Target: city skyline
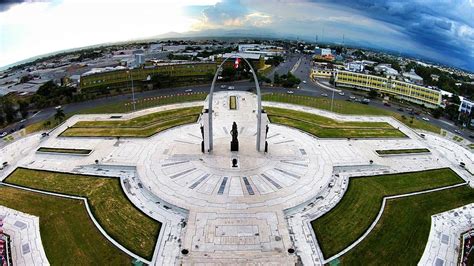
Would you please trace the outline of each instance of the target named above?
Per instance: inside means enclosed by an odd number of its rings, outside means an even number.
[[[474,71],[474,4],[472,0],[452,1],[371,1],[367,0],[353,1],[239,1],[230,0],[216,1],[207,0],[174,2],[169,0],[129,2],[125,1],[108,1],[81,2],[74,0],[61,1],[9,1],[0,4],[0,30],[2,37],[0,43],[0,67],[33,57],[58,51],[99,44],[150,38],[172,32],[184,37],[188,36],[204,36],[210,32],[242,31],[249,34],[291,38],[297,36],[301,39],[323,42],[339,43],[343,42],[348,45],[394,51],[423,58],[464,69]]]

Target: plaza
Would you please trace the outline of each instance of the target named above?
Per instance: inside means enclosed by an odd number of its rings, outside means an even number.
[[[256,150],[258,96],[250,92],[226,91],[213,94],[213,151],[203,153],[201,149],[203,138],[201,127],[205,122],[203,114],[194,122],[158,130],[150,136],[124,136],[69,136],[63,133],[81,123],[123,123],[152,114],[185,108],[207,108],[209,100],[171,104],[123,114],[75,115],[49,133],[48,137],[41,138],[38,134],[26,136],[2,148],[1,159],[10,163],[0,174],[1,186],[84,201],[88,209],[94,204],[94,198],[69,192],[60,193],[58,187],[46,187],[46,182],[29,183],[28,178],[14,175],[17,168],[87,176],[92,178],[111,177],[117,179],[126,198],[139,212],[140,216],[146,216],[159,225],[159,236],[150,236],[148,243],[155,245],[144,255],[131,250],[134,243],[118,240],[104,222],[96,220],[97,212],[87,211],[99,233],[115,247],[135,260],[156,265],[242,264],[281,265],[293,265],[300,262],[306,265],[318,265],[341,259],[369,238],[377,222],[383,220],[383,206],[395,196],[408,198],[412,195],[468,187],[473,182],[474,160],[473,153],[449,139],[433,133],[423,132],[424,136],[392,117],[384,116],[344,115],[300,105],[277,102],[263,102],[263,108],[280,108],[331,119],[353,127],[357,123],[384,125],[400,132],[399,137],[362,137],[358,138],[318,137],[307,132],[281,123],[273,123],[271,112],[268,132],[263,140],[268,142],[268,152]],[[310,224],[336,208],[346,194],[351,178],[388,175],[450,168],[458,179],[438,185],[385,197],[379,214],[362,235],[330,257],[325,256],[318,236]],[[440,258],[446,263],[455,261],[457,255],[444,255],[452,251],[433,251],[438,241],[432,228],[421,262],[427,264]],[[421,149],[429,151],[417,154],[379,155],[376,150],[405,150]],[[232,122],[237,123],[239,151],[230,151]],[[441,214],[433,217],[434,221],[445,219],[456,221],[456,216]],[[55,150],[91,150],[84,154],[69,154]],[[37,265],[48,264],[45,256],[31,263]],[[40,147],[48,148],[50,152],[37,152]],[[37,244],[38,252],[43,252],[41,245]],[[37,231],[33,241],[39,242]],[[465,210],[474,215],[471,207]]]

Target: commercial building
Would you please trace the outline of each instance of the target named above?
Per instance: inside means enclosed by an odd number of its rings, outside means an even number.
[[[382,94],[388,95],[400,99],[425,106],[429,108],[436,108],[440,106],[442,98],[441,91],[435,89],[429,88],[406,82],[378,76],[340,70],[336,70],[335,82],[336,86],[349,87],[368,91],[373,89]]]
[[[469,100],[465,98],[464,97],[461,101],[459,108],[459,113],[460,111],[459,118],[462,122],[463,120],[463,126],[471,128],[474,128],[474,111],[473,113],[474,107],[474,101]]]
[[[119,66],[120,67],[110,68],[94,69],[83,74],[80,79],[80,86],[81,90],[99,88],[106,88],[109,86],[124,84],[133,81],[149,81],[154,76],[160,75],[175,78],[185,78],[198,80],[201,79],[207,79],[213,75],[216,69],[216,64],[213,62],[206,63],[196,62],[189,62],[177,62],[157,63],[153,65],[139,68],[131,69]]]
[[[406,72],[402,74],[404,78],[405,78],[409,81],[413,83],[418,85],[422,85],[423,83],[423,78],[416,74],[417,73],[413,70],[412,68],[410,72]]]
[[[275,46],[258,44],[239,44],[238,47],[238,51],[241,53],[259,54],[263,55],[267,57],[278,56],[284,54],[285,51],[283,47],[279,47]]]
[[[260,54],[246,53],[226,53],[219,57],[218,57],[216,61],[218,65],[226,58],[234,56],[234,57],[238,57],[243,58],[249,61],[253,66],[256,70],[263,68],[265,65],[265,60],[264,56]],[[234,63],[234,61],[229,59],[225,63],[229,62],[229,65]]]
[[[332,55],[332,53],[331,49],[327,48],[322,48],[316,47],[314,51],[315,55],[315,56],[319,56],[324,57],[322,56]]]
[[[399,72],[396,70],[392,68],[390,64],[378,64],[378,65],[374,67],[374,69],[377,73],[382,74],[383,74],[388,78],[395,79],[399,76]]]
[[[344,64],[345,69],[349,71],[356,72],[363,72],[365,67],[363,63],[359,61],[355,61],[353,62],[349,62]]]

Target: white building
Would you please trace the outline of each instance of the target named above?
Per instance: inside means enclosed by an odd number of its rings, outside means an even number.
[[[469,100],[465,98],[464,97],[461,101],[460,107],[459,108],[459,112],[471,114],[471,112],[473,109],[474,105],[474,101]]]
[[[316,47],[314,51],[316,56],[323,56],[332,54],[332,53],[331,49],[327,48],[322,48]]]
[[[417,75],[413,68],[410,72],[404,72],[402,75],[409,81],[413,83],[418,85],[422,85],[423,83],[423,78],[421,76]]]
[[[238,49],[239,52],[242,53],[263,54],[262,55],[269,57],[281,55],[285,52],[283,47],[279,47],[267,45],[257,44],[239,44]]]
[[[392,68],[390,64],[380,64],[376,66],[375,65],[374,70],[378,73],[382,73],[388,78],[396,79],[399,76],[399,72],[396,70]]]
[[[363,72],[365,67],[363,63],[363,62],[358,61],[354,61],[354,62],[345,63],[344,65],[344,69],[349,71],[356,72]]]

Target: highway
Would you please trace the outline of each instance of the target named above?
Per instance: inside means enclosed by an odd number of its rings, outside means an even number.
[[[290,54],[283,63],[273,69],[267,76],[272,79],[275,72],[281,75],[291,71],[304,82],[300,83],[299,89],[290,89],[297,95],[302,95],[320,97],[332,97],[334,89],[329,89],[329,84],[321,86],[314,82],[309,77],[311,66],[311,57],[308,55]],[[82,102],[73,103],[62,106],[65,114],[72,113],[102,105],[129,100],[133,100],[131,94],[126,94]],[[135,98],[138,99],[182,93],[191,88],[194,92],[209,92],[210,87],[209,83],[204,85],[199,85],[155,90],[135,93]],[[18,122],[0,130],[0,132],[9,132],[17,129],[21,126],[26,126],[52,117],[56,112],[54,107],[44,109],[28,118],[22,123]],[[427,114],[422,114],[423,117],[428,117],[431,123],[456,134],[466,137],[474,134],[473,132],[465,129],[461,130],[450,121],[443,119],[436,119]],[[249,90],[254,88],[254,82],[244,81],[229,83],[217,83],[215,91],[227,90],[227,87],[223,89],[219,88],[221,84],[232,85],[237,90]],[[370,105],[407,115],[405,112],[398,111],[399,107],[394,104],[391,106],[386,106],[379,100],[371,100]],[[360,99],[361,95],[356,95],[353,90],[342,89],[345,95],[339,95],[336,91],[334,94],[334,99],[343,100],[347,100],[350,96],[354,96]],[[277,92],[286,93],[288,89],[278,87],[262,86],[262,92]],[[326,93],[329,96],[321,96]],[[422,119],[418,115],[416,119]],[[454,132],[459,129],[460,133]],[[363,94],[363,92],[358,92],[358,94]]]

